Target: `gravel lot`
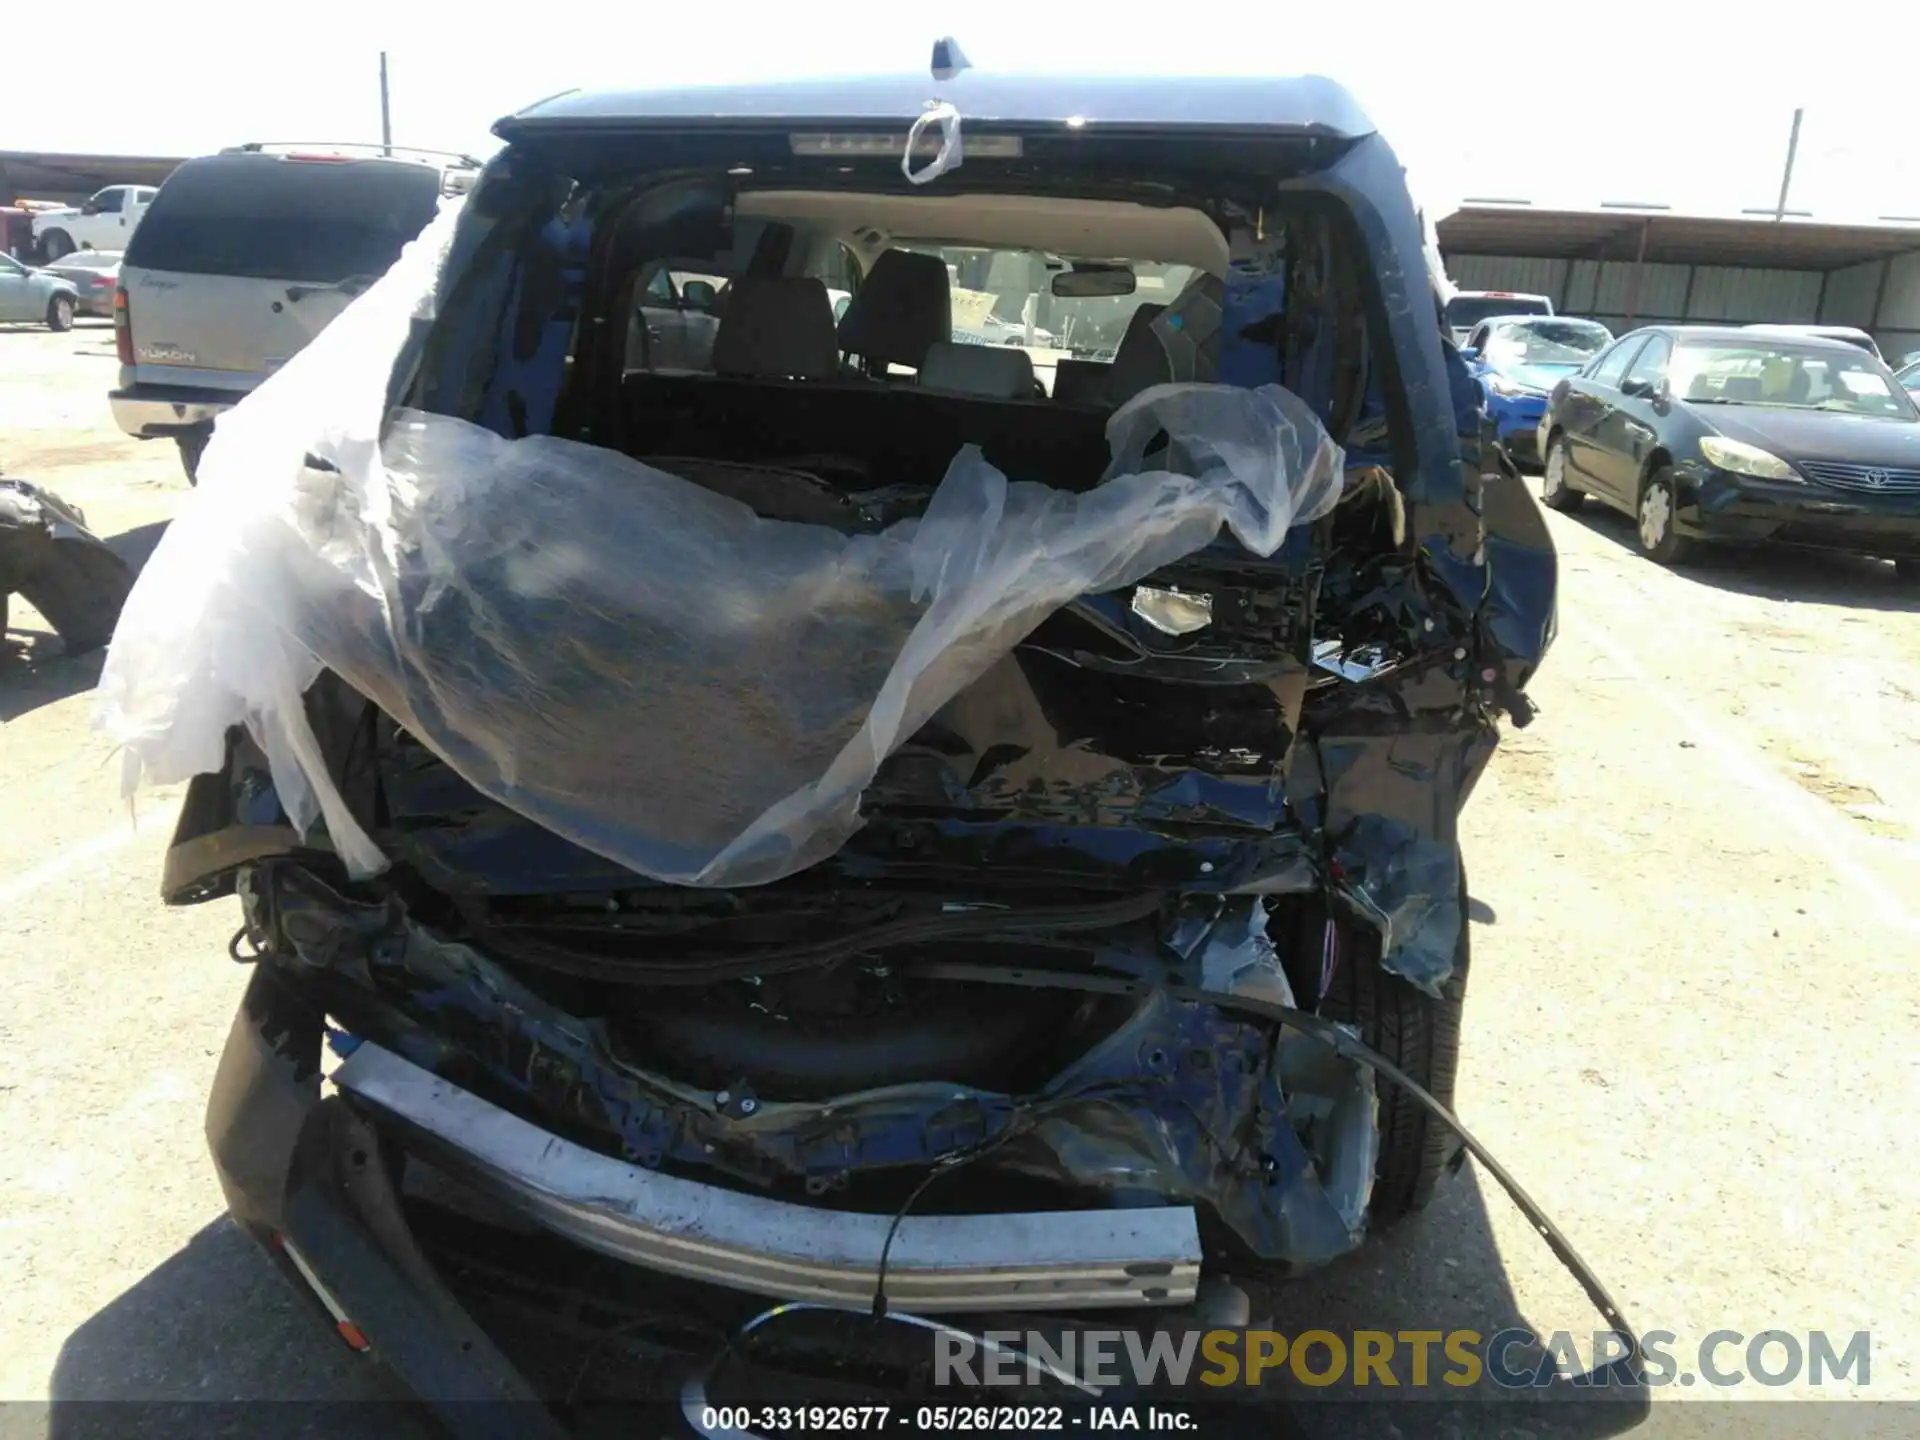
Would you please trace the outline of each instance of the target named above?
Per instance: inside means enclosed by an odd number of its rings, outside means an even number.
[[[1624,517],[1549,515],[1563,562],[1561,639],[1533,693],[1542,715],[1506,742],[1465,817],[1477,933],[1458,1109],[1595,1264],[1639,1328],[1675,1331],[1680,1355],[1712,1329],[1873,1332],[1871,1386],[1739,1390],[1740,1397],[1920,1399],[1920,1270],[1909,1165],[1920,1123],[1920,597],[1879,563],[1777,556],[1711,559],[1683,575],[1637,559]],[[312,1399],[374,1394],[367,1374],[227,1223],[200,1137],[202,1104],[245,974],[226,959],[232,902],[169,912],[157,902],[157,876],[178,793],[144,793],[130,815],[113,755],[88,730],[99,657],[73,659],[18,600],[9,641],[23,652],[0,678],[0,809],[0,1183],[0,1398],[56,1403],[7,1409],[7,1431],[57,1431],[63,1403],[96,1399]],[[1469,1168],[1424,1217],[1344,1265],[1280,1293],[1280,1326],[1593,1330],[1591,1309],[1516,1211]],[[0,468],[56,488],[137,560],[190,494],[170,446],[124,440],[103,400],[114,374],[110,329],[88,321],[72,334],[0,327]],[[1754,1433],[1752,1415],[1691,1403],[1725,1393],[1698,1386],[1665,1390],[1646,1433]],[[1856,1406],[1844,1416],[1767,1407],[1771,1433],[1913,1433],[1905,1408]]]

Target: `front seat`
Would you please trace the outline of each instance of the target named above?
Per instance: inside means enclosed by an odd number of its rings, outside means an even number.
[[[715,374],[745,378],[821,380],[833,377],[838,363],[832,306],[824,283],[815,277],[741,276],[729,286],[730,297],[714,340],[711,362]]]
[[[951,290],[945,263],[936,256],[893,249],[882,252],[848,305],[838,327],[839,350],[860,357],[869,376],[884,377],[890,364],[921,370],[932,345],[952,340]]]

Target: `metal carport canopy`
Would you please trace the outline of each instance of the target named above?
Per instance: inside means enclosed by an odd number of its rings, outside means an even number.
[[[10,204],[17,198],[82,198],[108,185],[125,184],[158,186],[183,162],[182,158],[16,151],[0,151],[0,205]]]
[[[1537,209],[1517,204],[1495,205],[1467,204],[1438,223],[1437,234],[1442,253],[1642,261],[1646,263],[1826,271],[1920,249],[1920,223],[1834,224],[1795,219],[1682,216],[1639,207],[1582,211]]]

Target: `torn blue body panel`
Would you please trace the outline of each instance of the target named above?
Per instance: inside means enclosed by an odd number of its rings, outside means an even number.
[[[289,936],[292,962],[311,971],[359,974],[406,1017],[383,1032],[397,1051],[584,1141],[652,1169],[689,1170],[755,1190],[821,1195],[860,1187],[958,1155],[974,1155],[958,1197],[992,1195],[1021,1177],[1117,1207],[1193,1204],[1207,1217],[1202,1231],[1263,1261],[1307,1269],[1351,1250],[1362,1234],[1371,1168],[1350,1163],[1371,1132],[1372,1077],[1310,1037],[1285,1035],[1149,989],[1073,1062],[1030,1092],[1016,1095],[947,1082],[882,1086],[812,1104],[762,1096],[741,1079],[705,1089],[652,1072],[626,1055],[619,1020],[571,1015],[475,948],[443,939],[393,905],[358,906],[293,869],[270,866],[251,875],[241,893],[252,927]],[[1230,916],[1184,923],[1186,974],[1225,982],[1224,991],[1271,999],[1273,966],[1253,952],[1247,903]],[[1150,948],[1122,961],[1144,977],[1168,979],[1167,966]]]

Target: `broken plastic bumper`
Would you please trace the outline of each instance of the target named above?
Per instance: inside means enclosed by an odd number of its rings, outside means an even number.
[[[1536,465],[1542,458],[1538,430],[1546,413],[1547,401],[1545,396],[1489,397],[1488,414],[1494,425],[1499,445],[1516,464]]]
[[[888,1250],[889,1216],[831,1211],[725,1190],[615,1160],[554,1136],[376,1045],[363,1044],[332,1077],[339,1088],[399,1125],[437,1164],[586,1248],[643,1266],[765,1295],[867,1306],[880,1287],[879,1259],[886,1252],[885,1294],[898,1307],[919,1312],[1179,1305],[1195,1298],[1201,1250],[1191,1207],[1008,1214],[909,1216],[900,1222]]]

